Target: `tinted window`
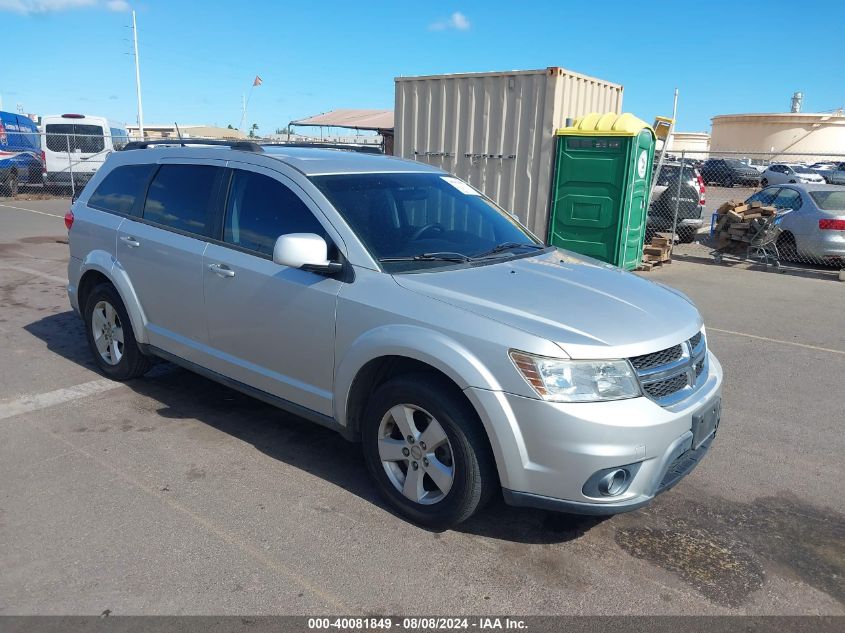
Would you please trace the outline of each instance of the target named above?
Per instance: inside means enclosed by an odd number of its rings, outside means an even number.
[[[779,190],[779,187],[770,187],[760,191],[748,198],[747,202],[760,201],[764,206],[768,206],[772,204]]]
[[[96,153],[104,150],[104,136],[102,127],[97,125],[71,124],[47,124],[45,128],[47,149],[56,152],[78,151],[82,153]]]
[[[315,233],[325,238],[327,237],[324,229],[301,199],[290,189],[278,181],[265,175],[247,171],[235,170],[232,176],[224,226],[224,241],[267,255],[271,255],[276,241],[279,236],[292,233]]]
[[[179,230],[208,236],[210,232],[210,219],[212,206],[215,198],[215,183],[220,168],[204,165],[177,165],[167,164],[160,167],[149,188],[143,212],[144,219]]]
[[[783,188],[779,192],[772,205],[781,209],[798,209],[801,205],[801,198],[799,193],[792,189]]]
[[[107,175],[94,192],[88,202],[89,206],[104,210],[126,215],[131,214],[137,197],[143,196],[144,190],[151,174],[157,165],[151,164],[145,165],[130,165],[117,167]]]
[[[830,211],[841,211],[845,210],[845,190],[821,190],[808,192],[820,209]]]

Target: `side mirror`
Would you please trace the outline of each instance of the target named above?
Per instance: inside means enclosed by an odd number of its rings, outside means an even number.
[[[338,262],[329,261],[327,256],[328,248],[326,241],[318,235],[310,233],[294,233],[280,236],[275,242],[273,254],[273,262],[280,265],[326,274],[333,274],[342,271],[342,265]]]

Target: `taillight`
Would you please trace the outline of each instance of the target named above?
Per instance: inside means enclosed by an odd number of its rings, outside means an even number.
[[[705,184],[701,175],[697,175],[697,179],[699,188],[699,204],[703,206],[706,204],[705,197]]]
[[[46,172],[46,155],[44,151],[41,151],[41,153],[42,173]]]
[[[66,213],[64,217],[64,222],[66,227],[69,232],[73,224],[74,220],[74,215],[72,209],[69,209]]]
[[[819,219],[819,230],[838,230],[845,231],[845,219]]]

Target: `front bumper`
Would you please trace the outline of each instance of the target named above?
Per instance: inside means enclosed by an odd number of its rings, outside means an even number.
[[[537,399],[477,389],[468,390],[490,434],[506,502],[513,505],[533,507],[583,514],[607,515],[636,509],[673,486],[696,466],[707,452],[713,440],[712,436],[693,451],[693,416],[717,402],[721,396],[722,369],[714,356],[708,350],[709,372],[702,386],[687,399],[665,408],[645,397],[609,402],[587,403],[551,403]],[[635,465],[630,483],[623,493],[615,497],[587,496],[584,492],[585,483],[598,470]]]

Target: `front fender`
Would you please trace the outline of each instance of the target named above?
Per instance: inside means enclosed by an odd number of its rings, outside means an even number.
[[[368,362],[383,356],[402,356],[428,364],[449,377],[463,392],[478,415],[490,442],[500,479],[503,485],[515,480],[508,468],[527,462],[527,454],[519,425],[504,396],[504,392],[499,382],[478,357],[456,341],[441,333],[412,325],[388,325],[366,332],[356,339],[340,361],[335,376],[335,418],[344,428],[349,426],[347,412],[350,393],[355,377]]]
[[[134,334],[137,342],[143,344],[148,343],[147,330],[146,326],[147,320],[136,293],[126,272],[119,263],[115,261],[110,253],[100,250],[90,251],[81,264],[80,280],[84,278],[85,274],[90,271],[95,271],[99,272],[108,278],[117,290],[128,313]],[[84,310],[84,306],[80,306],[80,311]]]
[[[439,332],[413,325],[386,325],[366,332],[357,338],[339,361],[335,374],[335,417],[343,426],[347,426],[347,408],[351,387],[359,371],[370,361],[384,356],[402,356],[428,364],[449,377],[462,390],[473,387],[498,391],[502,389],[496,378],[476,356],[456,341]]]

